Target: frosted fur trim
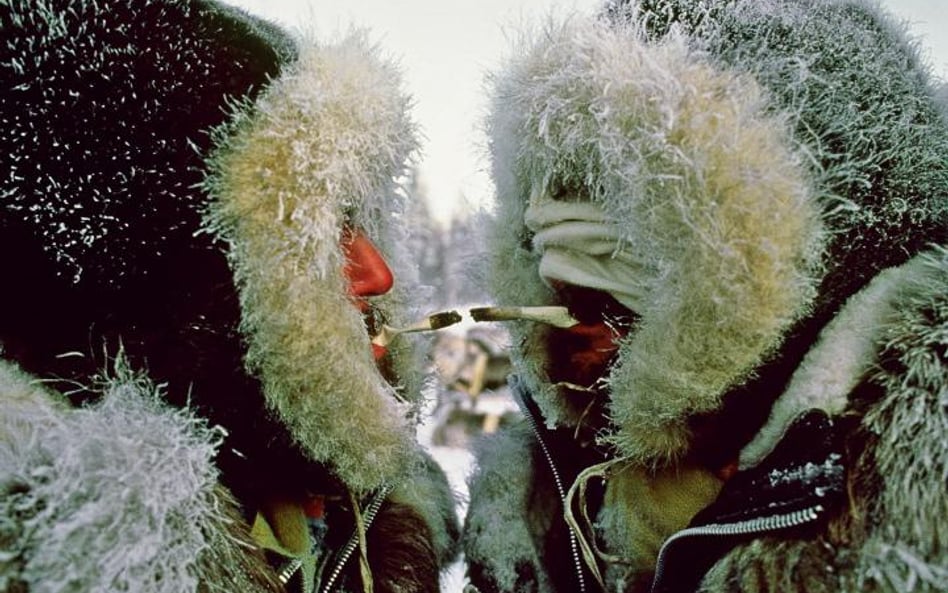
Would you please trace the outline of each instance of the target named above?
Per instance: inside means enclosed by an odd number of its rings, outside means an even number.
[[[875,450],[871,452],[877,472],[883,483],[882,491],[873,501],[876,507],[868,540],[861,550],[858,590],[937,592],[948,590],[948,491],[948,367],[945,356],[948,345],[948,249],[942,247],[921,256],[919,272],[907,278],[894,305],[895,317],[885,328],[878,342],[884,346],[877,371],[870,380],[884,389],[883,400],[871,408],[862,423],[870,433],[879,436]]]
[[[352,489],[367,490],[396,479],[406,470],[412,449],[407,407],[396,403],[396,392],[377,371],[362,318],[347,297],[339,233],[346,221],[362,227],[381,244],[393,244],[385,228],[403,209],[396,182],[416,145],[414,126],[407,116],[408,100],[401,92],[398,73],[362,35],[354,35],[335,45],[306,44],[294,69],[273,82],[253,106],[244,106],[233,125],[217,134],[222,147],[214,156],[208,188],[215,199],[207,216],[207,226],[230,245],[229,257],[239,286],[243,330],[248,340],[247,366],[263,383],[266,399],[308,456],[331,466]]]
[[[397,485],[389,496],[389,500],[409,506],[421,516],[431,531],[431,541],[440,567],[444,568],[457,557],[459,545],[458,520],[456,513],[456,500],[445,475],[435,460],[426,454],[424,463],[418,465],[411,478]]]
[[[788,388],[774,404],[769,419],[754,439],[740,453],[740,465],[742,469],[754,466],[772,451],[793,419],[807,409],[819,408],[834,416],[843,411],[848,401],[848,394],[876,363],[877,341],[881,332],[894,315],[893,300],[899,293],[907,279],[917,277],[925,271],[927,256],[917,256],[909,264],[881,272],[865,289],[852,297],[821,334],[819,340],[807,355],[792,377]]]
[[[229,536],[232,506],[217,490],[217,471],[212,460],[223,436],[187,411],[168,408],[149,384],[133,378],[117,379],[109,385],[100,404],[84,409],[69,409],[60,398],[37,387],[35,380],[0,360],[0,399],[4,412],[0,420],[0,588],[7,591],[15,583],[24,582],[32,593],[137,591],[143,593],[178,593],[195,590],[202,581],[212,590],[253,590],[235,564],[221,564],[222,559],[240,558],[243,563],[250,552],[243,542]]]
[[[836,549],[829,542],[773,538],[758,538],[737,547],[711,568],[704,578],[698,591],[702,593],[720,593],[738,591],[749,593],[762,593],[766,591],[779,591],[783,593],[827,593],[865,591],[846,582],[851,573],[839,574],[852,558],[847,550]]]
[[[533,479],[532,464],[528,462],[532,456],[530,444],[533,438],[531,428],[524,422],[486,438],[478,444],[475,456],[479,464],[469,477],[470,503],[463,531],[463,551],[467,565],[480,567],[496,584],[499,591],[515,592],[520,571],[525,567],[533,567],[529,573],[537,579],[538,593],[547,593],[553,590],[545,572],[541,566],[527,522],[529,493]]]
[[[612,395],[610,412],[618,430],[610,439],[621,455],[657,465],[684,453],[688,445],[686,416],[717,409],[722,393],[742,382],[780,344],[782,333],[806,312],[814,294],[823,237],[820,214],[782,118],[767,113],[768,103],[754,80],[716,69],[688,50],[684,39],[673,36],[647,45],[640,31],[574,18],[561,25],[549,25],[535,40],[524,43],[494,82],[492,115],[488,122],[499,205],[498,226],[522,224],[525,203],[532,192],[584,194],[602,206],[624,231],[620,242],[641,254],[651,274],[641,276],[634,292],[648,296],[637,331],[621,341],[618,361],[608,379]],[[523,253],[524,229],[496,231],[493,285],[503,301],[537,295],[549,303],[550,292],[525,286],[537,272],[537,256]],[[536,343],[543,338],[527,334],[525,376],[549,422],[571,420],[547,384]]]
[[[849,470],[851,483],[858,489],[850,498],[863,504],[836,517],[825,534],[814,540],[788,540],[761,538],[733,549],[706,574],[700,591],[860,591],[934,593],[948,591],[948,552],[944,536],[948,529],[948,483],[946,465],[948,454],[948,366],[943,355],[948,344],[948,250],[942,247],[916,257],[904,270],[897,285],[890,290],[890,311],[875,338],[874,364],[863,379],[881,389],[881,399],[873,403],[862,420],[862,429],[871,437],[863,459],[855,460]]]

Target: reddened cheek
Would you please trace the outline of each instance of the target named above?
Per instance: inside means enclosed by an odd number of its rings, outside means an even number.
[[[550,378],[556,381],[564,381],[586,386],[591,386],[608,373],[608,369],[613,360],[618,347],[619,337],[613,328],[603,322],[593,324],[580,324],[567,329],[550,331],[547,343],[550,363],[549,370]]]
[[[393,274],[381,253],[361,229],[347,227],[343,229],[340,242],[345,258],[343,272],[348,284],[348,291],[352,298],[352,305],[366,316],[368,327],[374,327],[372,312],[372,306],[369,301],[369,297],[380,296],[390,291],[394,282]],[[387,348],[373,343],[371,346],[374,359],[378,362],[386,356]]]

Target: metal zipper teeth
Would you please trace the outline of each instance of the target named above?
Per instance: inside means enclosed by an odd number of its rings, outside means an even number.
[[[277,576],[281,584],[286,585],[292,577],[301,567],[303,563],[301,559],[295,558],[287,563],[279,572]]]
[[[665,542],[660,550],[656,564],[656,569],[652,587],[653,593],[656,591],[656,586],[662,579],[665,566],[667,552],[671,545],[682,539],[690,537],[719,536],[732,536],[764,533],[797,527],[817,520],[825,508],[818,504],[797,511],[724,524],[714,524],[684,529],[674,534]]]
[[[330,575],[322,589],[322,593],[330,593],[342,571],[358,544],[358,531],[351,536],[343,550]],[[371,501],[364,515],[364,528],[367,533],[384,499],[393,487],[388,485],[381,489]]]
[[[550,452],[543,438],[536,422],[526,405],[521,399],[522,396],[518,393],[515,399],[523,414],[528,421],[536,437],[553,476],[556,488],[560,497],[565,512],[567,503],[566,492],[561,477]],[[567,525],[571,552],[579,584],[580,593],[586,593],[585,579],[582,568],[582,564],[579,553],[577,537],[571,526]]]

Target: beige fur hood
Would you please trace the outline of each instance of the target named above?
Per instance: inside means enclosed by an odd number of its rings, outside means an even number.
[[[414,124],[409,117],[409,99],[400,86],[400,73],[363,34],[356,34],[334,45],[303,41],[297,61],[254,102],[238,106],[234,119],[216,133],[217,145],[206,186],[213,199],[206,213],[206,228],[225,242],[240,294],[242,331],[248,343],[247,368],[261,380],[268,406],[282,419],[301,448],[314,459],[331,465],[344,482],[362,491],[394,479],[407,468],[414,433],[410,419],[419,400],[419,362],[404,344],[392,346],[394,374],[383,378],[373,360],[361,314],[351,305],[342,271],[345,260],[340,247],[340,231],[345,223],[364,230],[382,251],[395,276],[397,285],[381,306],[390,325],[405,324],[413,313],[407,299],[417,296],[417,276],[410,254],[403,252],[407,230],[395,225],[405,210],[405,192],[398,186],[417,144]]]
[[[531,232],[522,223],[531,195],[571,193],[598,205],[617,229],[616,251],[634,254],[642,272],[632,292],[646,295],[635,330],[621,340],[618,360],[608,377],[610,434],[602,436],[622,456],[656,466],[684,455],[694,446],[692,422],[734,404],[753,421],[785,387],[790,374],[829,317],[875,274],[944,239],[947,183],[945,125],[918,57],[900,28],[868,2],[858,8],[864,19],[848,19],[844,2],[815,1],[688,3],[695,16],[672,26],[664,3],[644,2],[611,10],[603,20],[572,16],[525,35],[490,80],[492,107],[486,123],[498,199],[492,225],[490,283],[500,304],[535,305],[555,303],[555,296],[539,278]],[[583,413],[549,384],[538,342],[546,330],[524,321],[514,329],[521,369],[550,425],[573,425]]]

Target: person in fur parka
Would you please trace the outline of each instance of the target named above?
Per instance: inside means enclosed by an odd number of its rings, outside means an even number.
[[[727,591],[944,591],[948,589],[948,258],[948,126],[938,91],[905,28],[870,0],[633,0],[611,4],[595,19],[572,16],[525,37],[491,80],[493,106],[487,121],[497,205],[492,221],[490,282],[499,305],[565,306],[574,319],[556,326],[523,319],[512,324],[516,374],[511,381],[527,418],[524,425],[484,441],[477,455],[463,540],[470,581],[479,591]]]
[[[144,593],[199,591],[404,591],[437,593],[440,571],[454,557],[459,529],[446,476],[416,443],[414,431],[421,407],[420,358],[407,340],[372,346],[370,339],[384,324],[403,325],[413,317],[418,288],[402,225],[407,198],[399,184],[419,144],[397,67],[359,31],[330,44],[289,32],[228,6],[204,0],[0,0],[0,278],[0,592],[129,591]]]

